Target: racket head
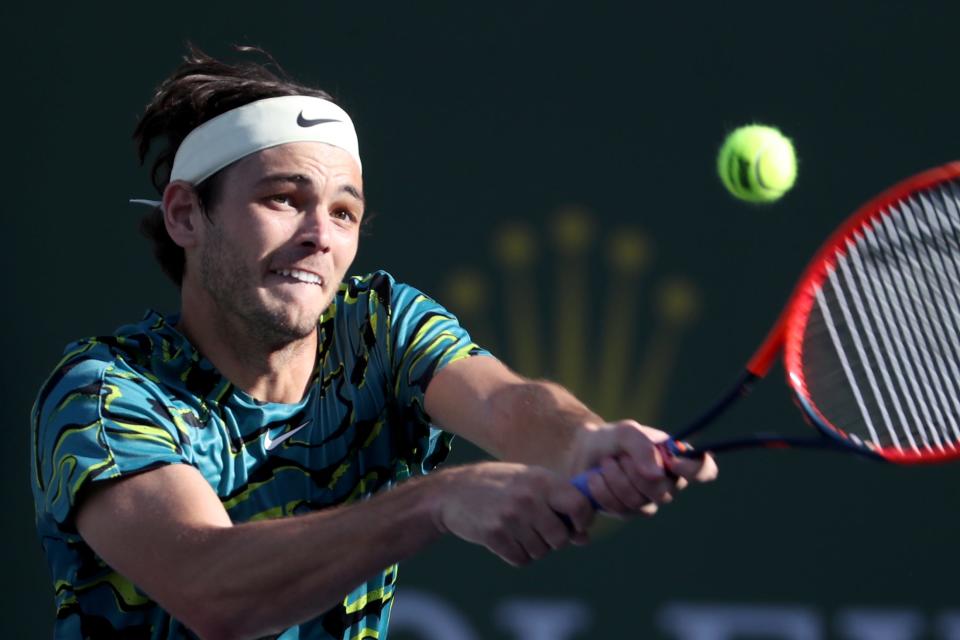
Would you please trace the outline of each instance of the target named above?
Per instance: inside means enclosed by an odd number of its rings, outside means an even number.
[[[783,317],[767,342],[782,341],[787,379],[799,405],[814,426],[837,443],[889,461],[907,464],[946,461],[960,456],[960,161],[925,171],[894,186],[861,207],[841,225],[821,247],[799,280]]]

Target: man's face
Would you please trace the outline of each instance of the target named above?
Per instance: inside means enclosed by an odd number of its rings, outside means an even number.
[[[216,201],[209,217],[186,276],[198,277],[200,286],[218,313],[226,314],[219,320],[233,324],[237,322],[261,342],[277,347],[307,336],[314,330],[321,313],[328,307],[357,251],[360,224],[364,211],[361,171],[353,158],[344,150],[319,142],[297,142],[267,149],[240,160],[222,174]]]

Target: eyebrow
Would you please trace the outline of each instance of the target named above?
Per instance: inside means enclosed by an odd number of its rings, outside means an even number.
[[[270,174],[258,180],[257,187],[272,183],[281,182],[288,183],[292,183],[299,187],[306,185],[312,185],[312,180],[304,174],[292,173]],[[346,193],[365,204],[365,198],[362,192],[357,188],[351,184],[344,184],[338,188],[337,193]]]

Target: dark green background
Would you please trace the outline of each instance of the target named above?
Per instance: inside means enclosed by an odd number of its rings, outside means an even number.
[[[357,271],[383,267],[439,297],[445,271],[467,265],[497,275],[492,246],[499,225],[524,220],[545,235],[557,208],[574,203],[589,209],[601,233],[627,222],[645,230],[656,247],[648,282],[677,273],[694,282],[701,293],[699,320],[687,330],[656,421],[667,428],[682,421],[727,383],[767,329],[807,257],[835,224],[876,191],[909,174],[960,157],[958,2],[525,4],[239,2],[132,4],[107,10],[88,4],[7,3],[0,10],[4,63],[2,79],[4,279],[3,453],[5,578],[0,596],[0,637],[49,637],[53,595],[33,527],[28,467],[28,415],[35,391],[67,342],[139,318],[147,307],[173,310],[178,298],[153,264],[126,198],[154,195],[136,161],[129,133],[156,83],[175,66],[188,38],[217,55],[229,54],[229,43],[262,44],[295,76],[330,90],[353,115],[361,137],[366,192],[377,219],[361,246]],[[956,605],[957,467],[895,468],[825,455],[789,452],[724,458],[720,482],[690,492],[652,521],[635,521],[600,536],[593,547],[562,552],[528,569],[512,570],[482,550],[449,539],[401,567],[403,585],[443,595],[486,638],[501,638],[491,612],[505,599],[528,597],[585,600],[593,616],[589,637],[657,637],[656,614],[668,601],[787,604],[810,606],[830,621],[849,607],[908,608],[930,620]],[[724,193],[713,173],[713,157],[726,131],[750,120],[777,124],[795,140],[801,160],[798,186],[781,203],[763,209],[738,203]],[[804,429],[777,374],[726,427]],[[605,263],[594,254],[589,277],[602,284]],[[636,323],[639,340],[652,330],[647,312]],[[544,295],[561,306],[551,283]],[[507,332],[497,314],[490,325]],[[554,273],[545,257],[542,276]]]

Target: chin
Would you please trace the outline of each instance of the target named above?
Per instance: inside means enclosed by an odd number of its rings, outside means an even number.
[[[329,306],[332,296],[324,292],[322,298],[300,299],[284,299],[280,298],[262,299],[258,306],[259,310],[248,316],[258,333],[270,343],[276,345],[289,343],[309,337],[316,329],[322,314]]]
[[[298,314],[295,316],[288,316],[277,321],[276,328],[279,333],[284,333],[295,339],[301,339],[309,336],[316,329],[321,313],[314,314]]]
[[[259,312],[248,316],[248,325],[259,337],[262,342],[278,347],[307,338],[315,331],[321,313],[312,313],[304,311],[294,312],[288,308],[282,307],[278,309],[263,309]]]

